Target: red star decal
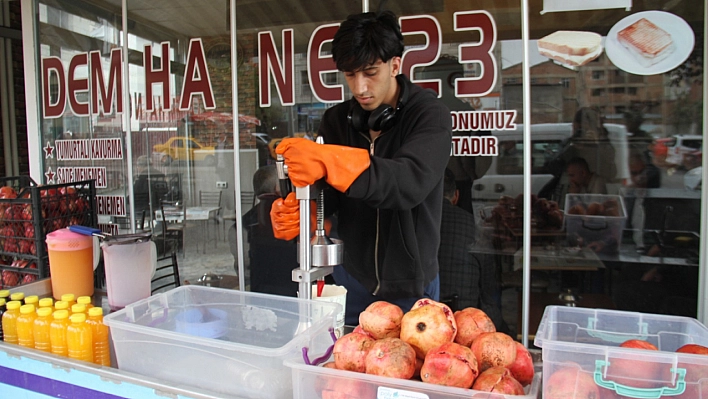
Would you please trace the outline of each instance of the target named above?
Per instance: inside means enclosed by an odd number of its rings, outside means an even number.
[[[51,145],[49,141],[48,140],[46,147],[44,147],[45,155],[45,159],[52,158],[54,158],[54,146]]]
[[[56,174],[53,172],[51,167],[50,166],[47,172],[45,172],[45,176],[48,184],[54,184],[54,179]]]

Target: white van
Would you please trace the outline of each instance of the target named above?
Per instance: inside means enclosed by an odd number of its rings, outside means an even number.
[[[472,192],[473,202],[491,202],[496,201],[503,195],[514,197],[523,193],[523,125],[518,123],[515,131],[496,131],[492,134],[498,138],[499,155],[494,158],[488,171],[484,176],[474,181]],[[560,153],[566,140],[572,136],[572,123],[549,123],[547,124],[533,124],[530,129],[532,150],[531,149],[532,163],[531,192],[537,195],[543,187],[553,179],[553,175],[549,173],[543,173],[541,168]],[[627,134],[625,125],[604,123],[604,127],[608,130],[610,142],[615,150],[615,162],[617,166],[616,182],[608,184],[608,192],[616,193],[623,182],[629,178]],[[511,148],[510,155],[505,155],[505,148]]]

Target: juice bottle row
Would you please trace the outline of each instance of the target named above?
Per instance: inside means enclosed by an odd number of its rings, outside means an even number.
[[[24,303],[20,300],[12,300],[7,302],[0,291],[0,313],[2,317],[0,336],[5,342],[69,357],[73,359],[82,360],[105,366],[110,366],[110,360],[109,333],[108,328],[103,322],[103,310],[99,307],[90,307],[90,297],[87,303],[81,296],[78,303],[71,304],[73,297],[66,297],[67,301],[62,300],[52,304],[52,298],[45,298],[36,302],[31,298],[28,304],[26,300],[32,297],[24,298]],[[16,297],[10,299],[20,299]]]

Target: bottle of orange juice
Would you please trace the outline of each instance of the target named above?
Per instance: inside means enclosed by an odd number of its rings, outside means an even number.
[[[53,310],[47,307],[37,309],[37,316],[34,322],[33,332],[35,349],[37,349],[46,352],[51,352],[50,329],[51,323],[53,320],[52,314]]]
[[[49,297],[45,298],[43,298],[39,300],[39,308],[48,308],[52,309],[53,312],[54,308],[54,302],[53,298]]]
[[[68,325],[66,337],[67,341],[68,357],[73,359],[93,362],[93,350],[92,329],[86,322],[86,313],[75,313],[77,314],[72,314],[70,318],[71,324]]]
[[[76,303],[77,304],[72,305],[71,308],[71,312],[72,314],[81,313],[87,314],[87,310],[85,305]]]
[[[68,294],[64,294],[61,296],[61,300],[67,302],[68,304],[69,309],[76,303],[75,296],[75,295],[70,293]]]
[[[68,310],[65,309],[61,310],[56,310],[53,314],[54,319],[51,323],[50,328],[50,334],[51,352],[58,355],[67,356],[67,343],[66,338],[67,332],[67,328],[70,322]]]
[[[108,326],[105,325],[103,321],[103,309],[99,307],[92,307],[88,312],[87,324],[91,326],[92,330],[94,361],[95,364],[106,366],[111,366],[110,354],[109,331]]]
[[[55,311],[60,310],[65,310],[68,312],[70,312],[70,310],[68,302],[59,300],[61,301],[56,301],[54,304],[54,309]]]
[[[2,316],[6,310],[6,299],[1,297],[0,298],[0,320],[1,321],[2,320]],[[0,321],[0,337],[0,341],[3,340],[4,340],[3,334],[2,323]]]
[[[4,342],[15,344],[19,343],[18,342],[17,329],[17,319],[20,315],[20,307],[22,306],[20,301],[11,301],[6,303],[6,310],[2,318],[3,338]]]
[[[77,304],[81,304],[85,305],[86,311],[93,307],[92,302],[92,300],[90,296],[81,296],[76,299]]]
[[[25,347],[34,348],[34,335],[33,331],[34,327],[34,321],[37,316],[34,305],[22,305],[20,308],[20,315],[17,319],[17,324],[18,344]]]
[[[23,305],[24,303],[25,294],[22,292],[15,292],[14,294],[13,292],[10,296],[11,301],[20,301]]]
[[[39,297],[36,295],[32,295],[30,296],[26,296],[24,299],[24,304],[26,305],[30,304],[35,306],[35,311],[38,309],[39,305]]]
[[[10,301],[10,291],[8,290],[0,290],[0,297],[1,299],[5,299],[6,303]]]

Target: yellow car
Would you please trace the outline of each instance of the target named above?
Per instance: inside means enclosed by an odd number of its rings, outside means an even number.
[[[205,146],[191,138],[177,137],[172,137],[162,144],[153,145],[153,151],[159,158],[163,165],[168,165],[175,161],[198,161],[202,162],[207,166],[212,166],[216,165],[215,150],[214,146]]]

